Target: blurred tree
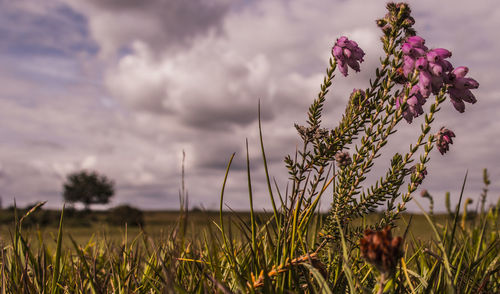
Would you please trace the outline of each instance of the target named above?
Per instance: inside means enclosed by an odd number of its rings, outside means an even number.
[[[86,210],[90,210],[90,204],[104,204],[108,203],[110,198],[114,195],[114,182],[110,180],[104,175],[100,175],[96,172],[80,171],[68,175],[65,183],[64,184],[64,190],[63,194],[64,200],[70,203],[80,202],[84,204]]]

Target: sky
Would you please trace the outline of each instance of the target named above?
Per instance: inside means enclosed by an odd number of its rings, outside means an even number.
[[[224,201],[226,206],[236,210],[247,210],[249,206],[244,142],[248,138],[255,209],[270,209],[259,145],[257,108],[260,100],[262,112],[263,135],[271,176],[275,177],[279,188],[285,190],[288,176],[283,161],[285,155],[294,153],[300,141],[293,125],[305,123],[307,108],[317,95],[335,39],[343,35],[358,42],[366,54],[361,73],[351,72],[347,78],[337,73],[326,102],[323,119],[324,127],[333,128],[339,120],[352,88],[368,88],[368,79],[373,77],[381,55],[380,32],[373,21],[385,15],[385,1],[297,0],[147,0],[0,0],[0,195],[5,207],[15,202],[20,206],[47,200],[47,207],[59,208],[63,205],[62,186],[67,174],[81,170],[95,170],[114,180],[117,191],[109,206],[126,203],[143,209],[178,209],[181,180],[182,153],[185,152],[185,185],[188,192],[190,207],[217,209],[226,166],[232,153],[237,152],[230,172]],[[445,125],[457,134],[449,152],[442,156],[434,149],[425,182],[421,187],[434,195],[437,209],[444,210],[444,193],[450,190],[453,203],[457,202],[464,176],[468,170],[465,197],[477,199],[482,187],[482,168],[489,168],[491,181],[489,202],[496,202],[500,194],[500,125],[496,120],[500,114],[500,39],[495,36],[500,28],[500,5],[495,1],[423,1],[409,1],[416,22],[415,27],[430,48],[444,47],[454,52],[450,60],[456,66],[469,66],[469,75],[481,84],[474,92],[478,102],[473,105],[467,104],[465,113],[459,114],[446,100],[437,118],[432,132]],[[404,152],[415,139],[423,118],[419,117],[409,126],[403,122],[375,166],[368,182],[384,174],[393,152]],[[322,206],[327,207],[330,200],[325,196]],[[416,196],[417,200],[426,207],[426,201]],[[410,210],[419,210],[415,204],[410,203]]]

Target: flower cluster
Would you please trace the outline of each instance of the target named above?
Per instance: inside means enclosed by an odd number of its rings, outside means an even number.
[[[402,70],[404,77],[408,78],[416,69],[418,72],[419,81],[416,87],[412,87],[407,103],[409,108],[403,114],[405,119],[411,124],[412,118],[423,113],[422,106],[425,102],[424,98],[428,98],[431,94],[438,94],[444,85],[448,85],[448,91],[453,106],[460,112],[464,112],[465,108],[464,101],[470,103],[475,103],[476,99],[470,90],[475,89],[479,87],[479,83],[473,79],[464,77],[468,71],[467,67],[462,66],[454,69],[451,63],[447,59],[453,55],[449,50],[442,48],[438,48],[429,50],[425,45],[425,40],[418,36],[413,36],[408,38],[401,48],[404,54],[403,59],[404,60]],[[401,98],[397,99],[399,108]]]
[[[462,66],[454,69],[448,76],[449,80],[449,84],[448,91],[452,103],[457,110],[462,113],[465,111],[465,106],[464,101],[473,104],[477,101],[475,97],[469,89],[476,89],[480,86],[478,82],[471,78],[466,78],[465,76],[468,71],[468,67]]]
[[[425,46],[425,40],[418,36],[413,36],[408,38],[401,48],[404,54],[404,59],[403,72],[406,77],[416,69],[419,71],[419,81],[418,85],[422,96],[426,99],[431,93],[437,94],[447,79],[448,74],[453,68],[450,62],[444,59],[451,57],[452,53],[448,50],[443,48],[439,48],[430,50]]]
[[[335,58],[340,68],[340,72],[345,76],[349,75],[348,74],[348,66],[357,72],[361,71],[360,70],[360,63],[364,61],[363,57],[365,54],[355,41],[350,40],[349,41],[347,37],[343,36],[338,39],[332,49],[332,54]]]
[[[402,255],[401,247],[402,241],[401,237],[392,238],[391,230],[388,225],[385,229],[378,231],[367,230],[364,232],[364,236],[360,241],[360,247],[362,255],[366,260],[377,268],[381,273],[388,274],[392,273],[395,270],[398,260]]]
[[[422,105],[425,103],[425,99],[420,92],[420,89],[418,85],[414,85],[410,91],[409,96],[407,100],[407,107],[403,110],[402,114],[405,119],[410,124],[415,116],[416,117],[424,113]],[[396,107],[399,108],[403,102],[404,94],[403,92],[399,97],[396,98]]]
[[[438,133],[436,135],[437,138],[436,145],[439,151],[442,155],[448,151],[449,149],[449,144],[453,144],[452,138],[456,136],[455,135],[454,132],[450,130],[443,127],[442,127]]]

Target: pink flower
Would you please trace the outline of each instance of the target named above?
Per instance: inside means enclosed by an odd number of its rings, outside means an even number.
[[[465,77],[468,72],[468,68],[463,66],[454,69],[451,63],[446,59],[452,56],[452,52],[443,48],[438,48],[429,50],[425,45],[425,40],[418,36],[414,36],[408,38],[401,48],[403,55],[403,63],[402,70],[404,77],[409,78],[410,74],[417,70],[419,80],[417,85],[421,96],[427,99],[431,93],[437,95],[444,85],[448,86],[448,93],[452,104],[460,113],[465,111],[465,102],[474,104],[477,101],[471,90],[479,88],[479,83],[474,79]],[[409,122],[420,113],[421,103],[410,104],[418,98],[408,99],[408,103],[412,108],[405,110],[404,115],[405,119]],[[397,98],[397,104],[399,104],[401,99]]]
[[[363,58],[365,54],[355,41],[349,40],[347,37],[343,36],[338,39],[336,43],[332,49],[332,54],[338,63],[340,72],[345,76],[349,75],[348,74],[348,66],[357,72],[361,71],[360,70],[360,63],[364,61]]]
[[[438,133],[436,135],[437,139],[436,141],[436,145],[439,151],[442,155],[448,151],[450,146],[448,145],[453,144],[452,138],[456,136],[455,135],[454,132],[444,127],[442,127]]]
[[[402,115],[408,123],[412,123],[413,118],[417,117],[424,113],[422,106],[426,101],[422,95],[418,86],[419,85],[415,85],[410,91],[409,96],[407,100],[406,108],[403,110]],[[403,101],[403,94],[396,99],[396,108],[400,107]]]
[[[465,76],[468,72],[468,67],[461,66],[453,70],[448,74],[447,79],[449,87],[448,88],[448,93],[450,96],[450,100],[457,111],[461,113],[465,111],[465,102],[473,104],[477,102],[476,98],[471,91],[471,89],[476,89],[479,87],[479,83],[475,80],[471,78],[466,78]]]

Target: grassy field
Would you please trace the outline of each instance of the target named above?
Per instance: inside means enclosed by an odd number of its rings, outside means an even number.
[[[85,244],[91,240],[105,240],[110,242],[119,243],[123,242],[126,234],[129,242],[139,235],[146,235],[154,239],[161,240],[175,229],[180,217],[180,211],[145,211],[144,216],[144,226],[116,225],[109,224],[106,220],[107,212],[103,211],[97,211],[86,215],[86,217],[66,217],[63,228],[64,236],[70,236],[79,244]],[[396,221],[396,227],[393,231],[395,235],[403,235],[408,225],[408,238],[424,241],[429,241],[433,236],[429,233],[432,228],[423,214],[403,214],[401,218]],[[216,232],[220,221],[218,212],[212,211],[198,211],[190,211],[187,216],[186,236],[189,240],[199,238],[200,233],[211,230]],[[38,238],[39,233],[51,249],[57,242],[58,221],[62,211],[50,210],[46,212],[54,221],[49,224],[44,225],[28,222],[27,226],[23,226],[23,233],[29,240]],[[0,224],[0,244],[9,242],[14,228],[14,211],[1,210],[3,224]],[[236,220],[245,223],[250,222],[250,212],[224,212],[224,221],[233,224],[233,231],[236,235],[239,230],[232,220]],[[367,225],[372,225],[382,218],[380,214],[374,213],[367,216],[365,220]],[[272,213],[256,213],[257,221],[262,224],[264,220],[271,219]],[[439,225],[445,224],[448,214],[438,214],[433,217]],[[72,247],[71,242],[69,238],[63,238],[64,247]],[[354,220],[354,225],[362,225],[362,219]],[[36,211],[32,216],[35,220],[40,211]],[[469,225],[473,219],[466,221]],[[35,247],[37,242],[32,242]]]
[[[360,256],[358,236],[340,241],[325,242],[331,237],[321,237],[323,224],[327,219],[326,215],[316,215],[300,238],[306,254],[276,262],[277,257],[286,252],[286,244],[291,245],[291,236],[284,235],[287,225],[275,225],[273,213],[224,213],[222,217],[225,227],[220,225],[220,213],[196,211],[187,213],[172,211],[150,211],[145,214],[145,225],[141,228],[107,224],[107,212],[87,213],[84,220],[69,215],[63,222],[62,230],[55,224],[41,226],[27,220],[43,214],[59,218],[61,211],[35,211],[15,223],[3,224],[0,229],[2,293],[240,293],[281,293],[279,288],[290,279],[292,292],[329,293],[325,285],[332,288],[335,293],[345,293],[350,283],[362,283],[366,286],[352,284],[351,293],[369,289],[376,291],[376,280],[381,275]],[[402,249],[399,270],[385,286],[387,291],[397,293],[443,293],[440,289],[467,287],[465,293],[486,293],[482,289],[498,289],[500,241],[498,235],[499,212],[497,208],[490,208],[487,214],[470,215],[468,219],[459,214],[423,215],[404,214],[396,223],[392,233],[400,237],[408,230]],[[361,220],[354,220],[350,225],[364,227],[377,222],[382,214],[369,214]],[[15,218],[13,211],[2,211],[2,216]],[[279,222],[287,222],[292,219],[284,215]],[[349,258],[342,261],[342,249]],[[425,289],[439,289],[430,292]]]

